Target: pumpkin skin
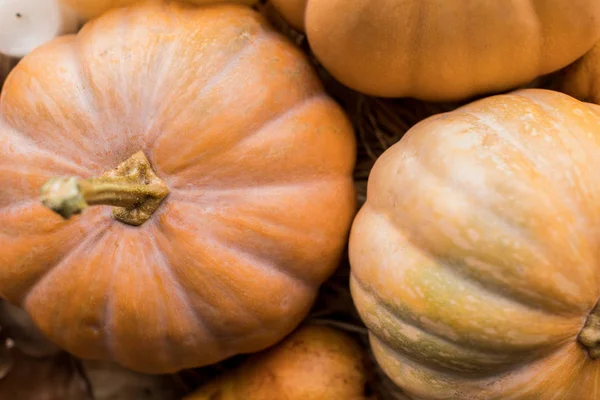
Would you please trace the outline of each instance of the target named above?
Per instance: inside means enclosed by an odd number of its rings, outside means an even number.
[[[495,1],[468,0],[454,1],[422,0],[379,0],[376,6],[369,0],[304,0],[305,10],[281,0],[274,3],[293,26],[303,15],[306,34],[314,54],[328,71],[342,83],[357,91],[371,95],[387,97],[410,97],[434,101],[457,101],[481,94],[500,92],[525,84],[540,76],[560,69],[584,54],[600,37],[600,3],[595,0],[529,0]]]
[[[83,359],[110,359],[132,370],[149,373],[162,373],[214,363],[231,355],[262,350],[289,334],[306,315],[322,282],[333,273],[343,253],[355,207],[352,173],[355,157],[355,140],[350,122],[337,103],[327,96],[308,60],[293,44],[272,30],[260,14],[242,5],[217,5],[198,8],[175,3],[151,2],[109,12],[85,25],[78,35],[61,37],[29,53],[9,75],[0,100],[0,216],[0,296],[24,308],[46,336],[71,353]],[[70,175],[88,178],[110,170],[141,149],[157,174],[171,190],[149,221],[137,227],[113,219],[110,207],[94,206],[66,221],[42,205],[38,199],[40,188],[50,177]]]
[[[301,327],[275,346],[263,352],[252,356],[239,366],[203,386],[195,392],[184,398],[184,400],[308,400],[365,400],[366,369],[365,356],[361,348],[352,338],[338,330],[324,326],[314,325],[306,325]]]
[[[128,6],[144,0],[60,0],[63,6],[67,7],[74,11],[82,20],[86,21],[96,17],[109,10],[115,8]],[[239,3],[249,5],[253,5],[257,4],[259,0],[181,0],[181,1],[197,5],[204,5],[227,2],[230,3]]]
[[[582,101],[591,102],[595,104],[600,104],[600,43],[597,43],[593,48],[577,61],[561,71],[557,78],[558,86],[559,90]]]
[[[479,100],[456,110],[428,118],[413,127],[399,142],[387,150],[376,162],[369,179],[367,200],[353,223],[349,247],[352,297],[369,331],[372,348],[379,364],[397,385],[418,399],[520,400],[541,399],[600,399],[600,361],[589,358],[587,349],[577,339],[600,295],[600,274],[597,249],[600,193],[600,108],[557,92],[539,89],[529,89]]]

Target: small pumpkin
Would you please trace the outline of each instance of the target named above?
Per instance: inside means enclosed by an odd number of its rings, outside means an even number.
[[[234,370],[228,372],[203,386],[195,392],[184,398],[184,400],[317,400],[366,400],[365,391],[366,375],[364,354],[360,346],[349,336],[336,329],[318,325],[304,325],[280,343],[264,352],[252,356]]]
[[[0,296],[25,309],[47,337],[82,359],[109,359],[138,372],[163,373],[214,363],[230,356],[265,349],[291,332],[308,313],[321,283],[332,274],[342,257],[355,207],[352,173],[355,157],[355,140],[350,122],[338,104],[326,95],[314,70],[302,52],[275,31],[258,12],[241,5],[225,4],[201,7],[156,1],[116,10],[89,22],[78,34],[54,40],[24,57],[7,79],[0,101]]]
[[[600,393],[600,276],[598,247],[600,216],[600,107],[579,101],[562,93],[540,89],[528,89],[478,100],[448,113],[438,114],[419,123],[378,159],[369,177],[367,199],[353,223],[349,247],[352,297],[369,331],[372,348],[380,366],[401,388],[418,399],[459,400],[599,399]]]
[[[593,48],[577,61],[566,68],[556,76],[559,90],[580,100],[596,104],[600,104],[600,41]]]
[[[300,27],[301,20],[314,54],[328,71],[342,83],[356,90],[370,95],[390,97],[413,97],[424,100],[443,101],[461,100],[477,95],[507,90],[529,82],[537,77],[560,69],[584,54],[600,37],[600,2],[593,0],[545,0],[499,1],[463,0],[457,1],[403,0],[272,0],[274,4],[293,26]]]

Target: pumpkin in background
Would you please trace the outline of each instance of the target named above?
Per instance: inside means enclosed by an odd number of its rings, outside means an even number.
[[[600,107],[578,101],[562,93],[534,88],[482,99],[451,112],[433,116],[419,123],[379,158],[370,175],[367,200],[354,221],[350,241],[351,283],[352,298],[370,332],[371,346],[381,367],[399,386],[417,399],[456,400],[600,399],[600,327],[600,253],[598,245],[600,234]]]
[[[596,104],[600,104],[600,43],[598,43],[588,52],[581,58],[566,68],[557,75],[558,89],[559,90],[583,101],[588,101]]]
[[[264,352],[252,356],[234,370],[228,372],[203,386],[188,396],[183,400],[347,400],[366,400],[365,391],[366,377],[365,360],[362,348],[349,336],[336,329],[317,325],[306,325],[297,330],[280,343]]]
[[[352,172],[355,159],[355,140],[350,122],[339,106],[325,94],[313,68],[300,50],[272,29],[258,12],[242,5],[217,5],[198,8],[174,3],[152,2],[110,12],[87,24],[77,35],[61,37],[39,48],[22,59],[6,81],[0,104],[0,297],[25,308],[41,331],[57,344],[82,359],[109,359],[138,372],[160,373],[213,363],[235,354],[259,351],[275,343],[293,330],[306,315],[322,282],[335,270],[343,254],[355,206]],[[67,216],[84,211],[66,221],[48,208]]]
[[[135,3],[143,2],[148,0],[59,0],[63,5],[71,9],[84,21],[94,18],[111,9],[121,7],[132,5]],[[217,3],[239,3],[249,5],[253,5],[257,4],[259,0],[180,0],[184,2],[197,5],[205,5]]]
[[[370,95],[390,97],[413,97],[424,100],[443,101],[461,100],[476,95],[501,91],[513,88],[568,65],[589,50],[600,37],[600,3],[596,0],[537,0],[501,1],[464,0],[454,1],[422,0],[417,1],[401,0],[302,0],[271,0],[293,26],[298,27],[298,21],[303,20],[308,40],[315,55],[327,70],[342,83],[356,90]]]

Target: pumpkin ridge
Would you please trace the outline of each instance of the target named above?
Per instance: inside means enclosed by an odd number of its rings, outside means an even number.
[[[315,178],[311,176],[306,179],[295,180],[291,182],[266,183],[258,185],[252,185],[252,184],[236,186],[229,186],[219,187],[213,184],[208,185],[182,186],[178,187],[172,186],[173,190],[172,200],[185,203],[196,204],[208,193],[216,197],[233,193],[242,192],[249,189],[283,189],[293,187],[302,187],[311,185],[326,184],[339,180],[346,180],[345,176],[340,178],[339,173],[326,173]],[[215,182],[216,185],[221,182]]]
[[[116,299],[118,298],[115,286],[115,280],[119,279],[120,268],[126,263],[122,262],[124,247],[117,246],[112,264],[112,268],[111,281],[109,285],[111,294],[106,301],[104,316],[105,347],[110,357],[118,363],[128,368],[132,369],[136,363],[129,363],[130,356],[130,352],[122,350],[118,344],[124,341],[118,335],[114,327],[118,325],[115,315],[117,315]],[[154,357],[161,360],[164,366],[169,366],[173,364],[169,351],[171,346],[164,335],[160,338],[162,343]],[[153,313],[160,316],[162,330],[169,329],[166,326],[166,310],[163,302],[160,308],[154,308]],[[148,274],[154,275],[156,273],[151,266],[147,264],[146,269]],[[126,229],[126,225],[120,225],[115,228],[119,230]],[[144,261],[145,261],[146,254],[142,252]],[[148,263],[140,262],[141,266]],[[156,288],[156,282],[152,282]]]
[[[558,195],[553,196],[556,201],[563,200],[562,204],[575,215],[582,214],[581,210],[574,209],[572,202],[566,201],[564,199],[570,196],[562,196],[558,194],[565,192],[558,187],[554,180],[547,178],[547,173],[543,172],[537,176],[552,187],[552,188]],[[477,113],[470,112],[467,114],[476,117],[478,121],[494,132],[502,131],[506,133],[508,130],[491,125],[487,120],[483,121]],[[520,146],[514,148],[520,150],[528,161],[529,159],[534,167],[534,169],[544,171],[546,170],[534,161],[534,157],[527,151],[523,149],[525,148]],[[513,224],[509,223],[503,218],[496,216],[497,220],[502,222],[509,230],[517,231],[521,231],[524,229],[518,227]],[[531,237],[527,235],[523,235],[522,238],[526,239],[530,246],[537,249],[541,249],[540,245],[534,241],[531,240]],[[573,305],[567,307],[563,304],[555,303],[563,309],[562,312],[569,313],[573,311],[567,309]],[[516,140],[504,141],[510,145],[517,142]],[[539,254],[544,254],[548,253],[548,249],[542,249],[545,251],[538,251]],[[471,201],[478,198],[472,195],[468,197]],[[505,138],[501,135],[496,135],[500,140]],[[469,192],[464,190],[466,187],[461,185],[464,192],[468,194]],[[590,250],[588,250],[589,255],[594,253]],[[477,202],[480,204],[483,202],[479,201]],[[548,116],[549,120],[552,117]]]
[[[186,310],[190,315],[190,319],[198,329],[208,333],[211,343],[221,351],[220,341],[215,340],[216,336],[209,324],[206,324],[202,317],[192,305],[190,297],[177,276],[174,274],[168,261],[165,257],[157,243],[154,235],[148,235],[153,249],[153,259],[157,260],[157,266],[163,269],[165,274],[170,280],[169,284],[175,287],[174,292],[178,295]],[[169,327],[166,323],[165,326],[166,344],[171,351],[166,352],[171,355],[170,362],[173,366],[178,363],[173,358],[176,353],[176,346],[173,345],[173,341],[168,339]],[[156,229],[156,222],[153,221],[154,228]],[[195,337],[195,333],[190,332],[191,335]]]
[[[575,313],[569,306],[565,304],[553,301],[548,303],[542,300],[548,301],[552,300],[538,293],[530,294],[524,293],[510,286],[506,283],[490,278],[483,280],[477,270],[467,266],[464,262],[458,262],[454,265],[445,261],[444,266],[458,274],[468,279],[478,286],[483,287],[492,292],[499,297],[518,303],[532,310],[535,306],[529,303],[534,302],[536,307],[540,307],[547,311],[558,312],[568,315]],[[394,218],[384,209],[374,205],[370,205],[375,213],[384,216],[395,229],[405,232],[404,236],[413,243],[413,246],[420,249],[429,258],[433,260],[437,259],[438,255],[432,252],[431,245],[421,238],[414,238],[417,234],[408,229],[400,218]],[[515,232],[519,232],[517,236],[521,236],[521,230],[514,227],[502,218],[489,210],[489,207],[477,207],[479,212],[485,212],[486,217],[492,220],[496,220],[510,231]],[[445,180],[433,173],[422,163],[417,162],[416,164],[420,169],[420,173],[426,174],[439,182],[437,186],[443,186],[456,188],[456,182],[452,181],[452,185],[448,185]],[[474,196],[466,196],[467,192],[461,191],[463,196],[470,202],[474,202]],[[539,247],[535,242],[531,241],[529,237],[526,238],[532,246]],[[466,266],[469,268],[457,268],[457,266]],[[545,254],[545,252],[537,252],[540,254]],[[560,306],[560,311],[555,308]],[[443,258],[448,259],[445,255]],[[481,204],[480,200],[477,203]]]
[[[527,100],[535,105],[545,116],[547,120],[551,121],[552,125],[566,131],[573,140],[573,143],[577,143],[578,148],[586,157],[586,161],[592,160],[596,159],[594,157],[589,155],[587,151],[590,146],[584,146],[578,139],[578,135],[574,134],[569,123],[563,119],[558,119],[557,116],[562,114],[556,108],[544,101],[540,101],[536,96],[531,96],[530,93],[521,91],[514,94],[516,97],[520,97]],[[582,214],[588,210],[581,209],[581,205],[577,204],[571,205],[578,214]],[[590,115],[594,115],[597,121],[600,123],[600,116],[592,109],[590,109]],[[564,143],[563,137],[559,136],[556,138]],[[566,95],[558,94],[558,96],[565,98]],[[581,177],[577,176],[578,180],[580,181]],[[571,198],[568,195],[567,198]]]
[[[32,138],[23,134],[13,127],[10,122],[5,120],[2,110],[0,110],[0,131],[7,128],[11,131],[9,134],[12,140],[8,141],[16,147],[23,149],[22,151],[26,154],[28,152],[26,149],[31,149],[53,160],[59,164],[64,165],[65,169],[69,169],[75,173],[84,174],[90,174],[90,169],[75,162],[61,155],[54,153],[35,142]],[[3,107],[0,103],[0,109]]]
[[[480,392],[477,387],[486,387],[495,382],[501,382],[512,375],[513,371],[507,368],[501,370],[484,373],[465,374],[464,372],[422,364],[394,351],[394,349],[388,347],[386,343],[375,336],[370,336],[370,341],[375,357],[385,372],[390,374],[391,379],[398,385],[408,390],[417,399],[421,399],[415,390],[414,384],[416,384],[418,392],[427,394],[432,397],[423,397],[422,399],[441,400],[520,400],[520,397],[482,397],[475,394]],[[529,364],[525,362],[516,365],[515,370],[525,367]],[[418,388],[424,386],[425,390]],[[486,395],[485,390],[480,390]]]
[[[247,309],[240,298],[230,286],[221,282],[214,283],[213,281],[212,285],[218,285],[221,292],[225,292],[228,297],[235,300],[235,302],[239,310],[245,311],[250,314],[255,323],[263,329],[261,322],[259,318],[256,314],[257,313]],[[216,244],[222,247],[227,247],[219,240],[214,238],[214,235],[205,235],[205,237],[211,237],[210,241],[212,244]],[[162,226],[160,229],[161,234],[170,242],[173,241],[169,239],[169,235],[165,233],[165,230]],[[178,249],[178,253],[184,253],[187,255],[188,250]],[[218,307],[213,306],[210,302],[209,304],[211,309],[218,311]],[[174,276],[179,276],[180,274],[175,266]],[[201,266],[203,260],[197,260],[198,264]],[[202,298],[203,302],[207,302],[200,296],[198,296]],[[170,217],[174,219],[176,217]]]
[[[262,273],[263,273],[262,269],[265,269],[271,272],[286,278],[292,280],[301,285],[307,290],[317,283],[307,278],[309,277],[300,274],[296,271],[288,270],[284,269],[285,266],[278,266],[278,262],[268,259],[265,254],[255,255],[245,246],[238,244],[234,244],[230,242],[225,247],[239,255],[243,258],[254,262],[261,267],[256,269]],[[282,227],[291,231],[290,227],[284,226]],[[260,221],[264,224],[267,224],[271,222]],[[229,227],[235,228],[231,223]]]
[[[574,345],[567,348],[557,348],[544,357],[516,364],[514,369],[484,376],[472,377],[446,370],[438,371],[426,367],[405,358],[380,344],[378,338],[372,337],[371,342],[375,356],[385,370],[396,383],[409,390],[412,395],[423,393],[425,399],[438,400],[534,400],[551,398],[556,399],[596,399],[595,395],[588,398],[589,392],[580,386],[587,382],[580,374],[589,362],[573,353],[580,351]],[[559,375],[559,384],[549,380],[553,375]],[[594,379],[595,392],[599,391],[597,383]],[[560,397],[555,397],[557,393],[556,389],[560,389]]]
[[[292,106],[270,116],[267,120],[262,122],[258,128],[254,129],[249,133],[242,136],[224,148],[218,148],[217,151],[213,152],[208,155],[203,154],[198,156],[198,159],[189,160],[186,166],[182,164],[169,172],[173,176],[184,173],[189,169],[197,166],[200,158],[205,162],[212,158],[217,157],[242,145],[247,141],[261,134],[271,126],[280,123],[288,118],[295,116],[296,113],[302,112],[305,107],[308,107],[313,104],[313,101],[324,98],[324,94],[314,93],[304,98],[300,99]],[[172,184],[174,188],[180,188],[175,181]]]
[[[56,262],[54,266],[47,268],[45,273],[38,278],[35,282],[30,285],[27,291],[19,302],[30,314],[33,320],[40,326],[39,321],[39,317],[36,313],[32,311],[31,302],[36,293],[43,290],[45,286],[49,285],[48,281],[56,275],[61,274],[71,260],[77,256],[86,249],[94,246],[110,233],[107,228],[110,224],[107,220],[97,222],[100,226],[95,229],[90,229],[83,240],[75,244],[75,247],[66,252],[64,256]],[[61,330],[57,325],[60,321],[57,319],[51,319],[52,326],[41,325],[42,330],[47,334],[50,332],[55,332]],[[63,308],[69,296],[64,296],[54,301],[53,307],[55,312]],[[70,327],[63,327],[64,330]]]
[[[101,216],[98,216],[96,221],[92,220],[87,220],[85,223],[88,227],[86,231],[81,237],[86,237],[81,241],[75,243],[75,247],[71,248],[70,250],[65,252],[65,257],[61,257],[53,266],[49,266],[46,270],[46,273],[42,275],[34,282],[30,285],[30,290],[27,291],[23,297],[23,299],[20,303],[25,304],[31,290],[40,286],[47,277],[48,274],[56,270],[65,262],[65,258],[70,256],[72,253],[79,252],[79,247],[87,247],[90,241],[98,242],[107,231],[107,229],[110,225],[110,222]],[[93,239],[97,236],[96,240]]]
[[[369,312],[362,312],[361,316],[371,333],[382,341],[388,342],[388,347],[404,354],[416,363],[423,363],[439,369],[449,369],[471,373],[493,371],[501,367],[509,367],[514,365],[515,358],[522,359],[523,353],[533,353],[533,350],[523,350],[509,351],[478,348],[470,343],[455,341],[436,332],[431,332],[421,326],[416,322],[402,315],[395,314],[386,304],[378,304],[379,298],[353,275],[351,285],[354,295],[361,300],[355,300],[360,309],[369,309]],[[410,330],[418,331],[418,339],[411,338],[416,334]],[[400,328],[391,330],[389,326],[399,326]],[[372,304],[364,306],[362,301]],[[364,301],[362,296],[369,299]],[[376,309],[370,309],[373,305]]]
[[[219,337],[210,324],[207,323],[192,304],[192,301],[190,296],[185,289],[181,281],[182,277],[172,271],[170,262],[161,251],[160,246],[157,241],[155,235],[162,235],[164,236],[160,230],[156,221],[152,221],[154,231],[150,238],[155,251],[155,255],[159,260],[159,262],[167,272],[167,274],[172,280],[172,284],[177,287],[176,292],[181,294],[182,301],[193,315],[196,323],[198,325],[208,333],[213,339],[214,346],[221,348],[220,342],[215,338]],[[208,307],[212,307],[207,303],[202,303]]]
[[[359,278],[356,273],[352,273],[352,277],[363,291],[365,295],[369,296],[392,317],[402,323],[404,323],[430,335],[436,339],[447,342],[457,347],[461,347],[468,350],[469,348],[490,353],[507,354],[521,354],[525,352],[530,352],[543,349],[550,346],[547,344],[520,344],[512,345],[507,343],[499,344],[499,348],[496,350],[488,343],[479,343],[480,339],[473,339],[466,337],[461,333],[457,333],[455,338],[450,337],[453,335],[444,334],[435,330],[433,331],[426,327],[423,322],[410,318],[410,313],[401,312],[401,309],[392,304],[387,301]],[[555,346],[577,334],[575,330],[563,333],[562,338],[557,338],[552,345]],[[573,325],[580,326],[580,324],[564,323],[565,327],[569,327]],[[444,322],[440,323],[446,327]],[[448,329],[453,329],[449,326]]]
[[[469,380],[479,380],[484,381],[505,375],[516,369],[521,368],[531,363],[547,358],[549,356],[540,354],[519,360],[491,366],[487,369],[477,369],[467,370],[448,367],[434,361],[428,362],[425,360],[419,360],[414,358],[402,348],[391,347],[387,341],[374,333],[369,333],[370,341],[376,341],[378,346],[385,349],[386,356],[390,355],[403,364],[412,364],[416,370],[428,370],[431,372],[440,373],[453,378]],[[560,350],[557,348],[552,354]]]
[[[242,60],[246,56],[250,54],[255,50],[257,43],[265,39],[259,37],[254,39],[256,40],[250,42],[238,52],[230,58],[220,70],[208,79],[203,85],[200,91],[192,94],[194,98],[200,98],[204,96],[212,90],[219,88],[219,84],[222,83],[222,78],[228,74],[230,70],[236,67],[238,62]],[[166,131],[164,130],[151,139],[154,144],[151,156],[154,159],[154,154]],[[177,120],[184,111],[183,109],[179,109],[170,119],[173,120]],[[158,110],[154,113],[158,115],[162,114],[162,110]],[[177,170],[169,172],[170,176],[176,174]],[[190,161],[190,165],[194,163],[194,161]]]
[[[80,92],[85,94],[81,97],[85,100],[85,104],[84,108],[91,111],[86,115],[92,115],[96,119],[95,123],[98,123],[97,118],[102,107],[99,105],[98,100],[94,94],[97,89],[90,78],[89,71],[84,66],[89,64],[86,61],[85,52],[82,51],[84,44],[81,39],[81,35],[78,34],[74,35],[69,47],[72,59],[72,63],[78,73],[73,75],[73,79],[76,79],[81,85],[82,89]]]
[[[530,92],[519,91],[514,95],[528,100],[541,110],[545,116],[547,120],[551,121],[552,125],[559,129],[566,131],[572,139],[572,143],[576,143],[578,148],[585,156],[587,161],[595,160],[595,157],[589,155],[588,150],[591,147],[583,145],[571,128],[571,125],[566,121],[557,117],[562,114],[556,108],[544,101],[540,101],[536,96],[532,96]],[[588,210],[586,209],[584,204],[579,204],[573,201],[568,200],[573,198],[570,196],[563,196],[576,216],[581,215],[588,214]],[[583,180],[580,174],[576,174],[574,179],[579,183],[573,186],[578,187],[582,187]],[[593,246],[587,241],[590,249],[589,253],[594,255],[594,263],[599,264],[600,262],[597,255],[591,249]],[[599,124],[600,122],[600,116],[592,108],[589,113],[595,116]],[[557,140],[564,142],[563,136],[557,136]],[[560,193],[565,192],[565,189],[556,188]],[[559,96],[565,98],[564,94],[556,94]],[[571,149],[568,154],[571,155]],[[581,197],[585,196],[584,192]],[[582,224],[580,219],[579,223]],[[583,224],[585,229],[585,224]]]

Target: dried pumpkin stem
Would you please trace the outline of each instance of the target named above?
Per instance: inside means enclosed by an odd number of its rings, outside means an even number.
[[[146,156],[140,151],[132,156],[121,164],[117,168],[98,177],[86,179],[79,179],[75,177],[62,177],[52,178],[44,184],[41,190],[41,202],[67,220],[74,214],[80,214],[87,206],[100,205],[114,206],[113,214],[116,219],[128,224],[138,226],[148,220],[157,209],[169,192],[169,188],[154,172]]]
[[[595,359],[600,358],[600,301],[599,301],[588,316],[584,326],[578,336],[578,341],[585,347],[586,347],[590,358]]]

